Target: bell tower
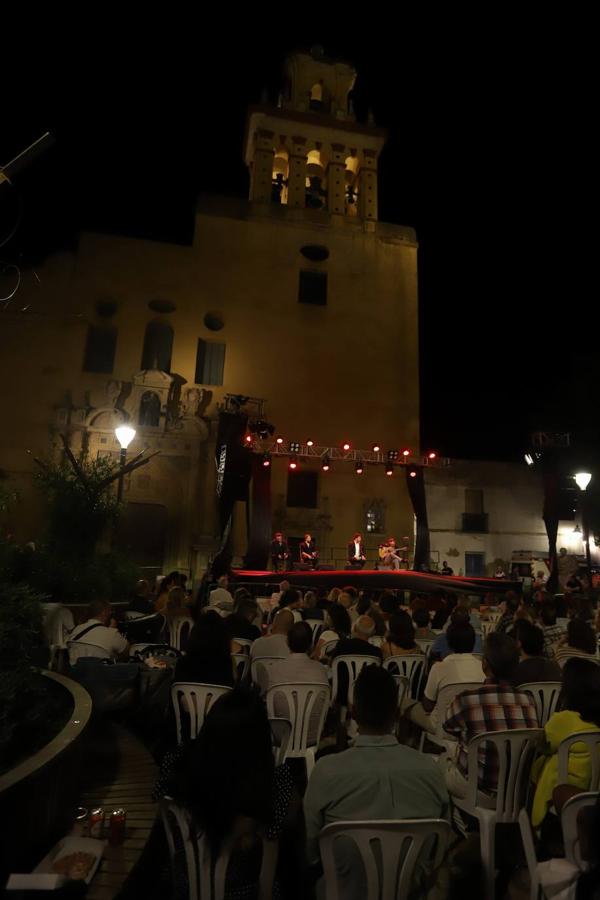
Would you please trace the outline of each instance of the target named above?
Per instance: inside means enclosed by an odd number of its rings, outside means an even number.
[[[357,72],[347,63],[326,57],[321,47],[313,47],[309,53],[294,53],[286,59],[282,89],[277,106],[261,105],[250,107],[245,142],[245,160],[250,172],[250,200],[256,203],[322,212],[323,217],[329,216],[332,222],[353,218],[365,223],[377,221],[377,161],[385,140],[385,132],[371,125],[357,124],[351,96]]]

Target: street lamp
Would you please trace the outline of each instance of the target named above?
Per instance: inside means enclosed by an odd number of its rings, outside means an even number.
[[[582,497],[582,513],[583,539],[585,543],[586,562],[591,586],[592,573],[591,566],[591,558],[588,516],[587,501],[586,497]],[[578,486],[584,494],[592,478],[591,472],[579,472],[573,476]]]
[[[121,471],[118,483],[117,498],[120,502],[122,500],[124,483],[123,471],[126,461],[127,448],[136,436],[136,430],[132,427],[128,425],[121,425],[115,428],[115,435],[120,445],[120,463]]]

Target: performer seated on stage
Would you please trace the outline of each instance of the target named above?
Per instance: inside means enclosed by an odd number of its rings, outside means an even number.
[[[390,537],[384,544],[380,545],[379,550],[380,568],[399,570],[402,564],[401,550],[405,550],[407,548],[398,548],[394,537]]]
[[[366,557],[363,546],[362,537],[361,533],[356,533],[353,537],[352,541],[347,544],[347,555],[348,563],[355,568],[363,568],[366,560]]]
[[[289,557],[289,551],[288,546],[281,532],[276,532],[273,540],[271,544],[271,556],[273,567],[273,571],[277,572],[281,569],[284,572],[287,568],[286,562]]]
[[[315,542],[310,533],[305,533],[303,542],[301,542],[299,547],[300,555],[300,562],[311,565],[313,569],[316,568],[318,564],[319,554],[316,548]]]

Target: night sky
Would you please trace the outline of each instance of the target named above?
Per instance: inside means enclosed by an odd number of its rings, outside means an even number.
[[[310,27],[294,32],[281,28],[248,40],[172,22],[168,36],[148,41],[122,40],[93,51],[83,43],[76,53],[66,50],[60,70],[48,63],[29,89],[22,85],[18,117],[4,114],[0,151],[1,164],[49,128],[56,135],[57,145],[17,181],[25,215],[15,238],[0,251],[3,260],[19,258],[26,269],[59,247],[74,246],[79,229],[87,228],[181,242],[190,241],[197,192],[246,196],[248,180],[241,154],[246,105],[259,101],[264,86],[275,102],[284,55],[293,49],[322,43],[327,54],[349,60],[357,67],[356,108],[360,120],[371,106],[377,125],[388,129],[389,140],[380,163],[380,219],[416,227],[420,246],[422,444],[451,457],[520,458],[532,428],[570,430],[584,452],[599,446],[595,397],[598,383],[595,250],[597,239],[597,145],[593,141],[592,67],[584,45],[575,47],[557,22],[556,34],[493,29],[497,44],[491,47],[489,25],[483,38],[447,39],[440,21],[436,33],[409,25],[360,38],[361,27],[340,35]],[[12,198],[2,199],[1,219],[5,233],[13,213]]]

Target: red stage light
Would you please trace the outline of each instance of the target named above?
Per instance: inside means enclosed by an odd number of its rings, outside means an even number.
[[[342,449],[345,451],[351,450],[350,449],[350,444],[347,442],[346,442],[342,445]]]
[[[314,442],[311,440],[307,440],[306,442],[306,446],[309,447],[310,447],[314,446]]]
[[[282,437],[278,437],[276,440],[276,442],[278,445],[282,445],[283,443],[283,439]]]
[[[402,451],[402,455],[405,457],[407,457],[411,455],[411,453],[410,449],[405,449]]]
[[[374,444],[372,447],[372,451],[376,453],[380,452],[380,448],[381,449],[379,444]]]
[[[432,460],[436,458],[437,454],[435,452],[431,452],[428,454],[428,458]]]

